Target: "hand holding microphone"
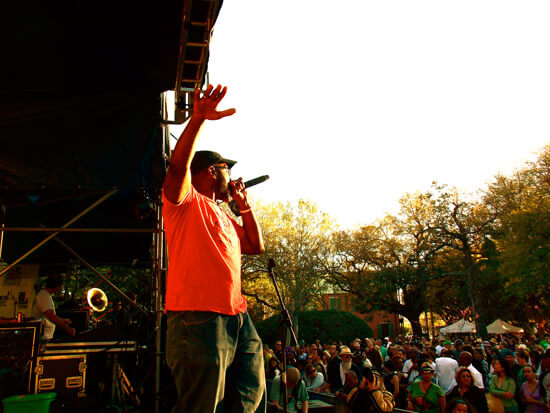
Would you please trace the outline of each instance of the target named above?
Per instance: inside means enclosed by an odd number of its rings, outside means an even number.
[[[237,216],[241,216],[241,210],[248,211],[250,208],[247,203],[247,197],[246,188],[253,186],[266,181],[269,177],[268,175],[264,175],[259,177],[243,182],[241,177],[237,180],[229,182],[232,200],[229,202],[229,206],[233,213]]]

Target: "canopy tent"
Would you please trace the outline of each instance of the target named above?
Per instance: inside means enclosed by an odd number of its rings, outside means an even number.
[[[524,329],[514,326],[511,324],[500,319],[497,319],[492,323],[487,326],[487,330],[488,334],[505,334],[510,333],[512,334],[523,333]]]
[[[444,327],[440,329],[440,333],[444,334],[444,335],[456,333],[473,333],[476,331],[475,324],[464,319],[462,319],[457,322],[448,326]]]

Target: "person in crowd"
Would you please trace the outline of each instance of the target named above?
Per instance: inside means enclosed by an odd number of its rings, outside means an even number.
[[[495,375],[491,379],[489,387],[489,392],[494,396],[500,398],[504,407],[505,412],[510,413],[518,413],[518,406],[514,397],[516,390],[516,385],[514,380],[511,376],[510,365],[503,358],[496,358],[493,365]]]
[[[460,399],[467,400],[476,409],[477,413],[488,413],[488,406],[484,390],[478,387],[473,384],[473,377],[471,371],[465,367],[460,367],[455,376],[455,380],[457,384],[446,396],[446,401],[448,403],[455,399]]]
[[[509,365],[511,377],[515,380],[517,379],[520,368],[521,369],[520,365],[516,362],[516,359],[512,350],[505,348],[506,349],[502,349],[499,353],[501,357],[504,357],[505,362]]]
[[[550,350],[546,350],[543,354],[541,358],[541,364],[540,368],[541,372],[539,376],[539,380],[542,395],[546,398],[547,406],[547,411],[550,411]]]
[[[350,345],[350,349],[352,352],[352,359],[353,363],[359,366],[363,364],[364,357],[363,352],[364,352],[362,348],[361,347],[361,339],[357,338],[351,342]]]
[[[390,360],[393,361],[396,370],[399,376],[399,393],[396,402],[397,407],[403,409],[407,409],[408,399],[408,380],[406,376],[403,372],[403,353],[400,351],[392,352],[392,356]]]
[[[473,357],[474,359],[472,363],[477,370],[482,374],[483,378],[484,388],[488,388],[489,379],[488,375],[489,371],[489,365],[486,359],[484,350],[480,347],[474,348]],[[474,360],[477,360],[477,364],[474,364]],[[476,365],[480,366],[481,370],[476,366]]]
[[[529,352],[529,364],[531,364],[534,368],[538,375],[539,373],[540,375],[540,368],[542,356],[542,353],[544,352],[540,351],[540,352],[535,349],[534,349]]]
[[[384,383],[385,387],[393,396],[396,401],[398,400],[400,389],[400,379],[399,374],[396,368],[394,361],[390,359],[390,360],[385,361],[384,366],[385,374],[384,379]]]
[[[263,346],[264,364],[266,370],[267,372],[268,367],[268,363],[269,359],[273,357],[273,352],[266,343]]]
[[[328,346],[328,351],[330,355],[329,363],[328,364],[334,363],[338,363],[340,360],[338,357],[338,346],[334,343]]]
[[[63,278],[61,274],[56,273],[48,275],[46,282],[45,287],[38,292],[35,297],[32,309],[32,316],[42,321],[42,332],[40,340],[46,342],[53,338],[56,327],[61,329],[70,336],[76,336],[76,330],[70,326],[71,320],[57,316],[55,310],[55,305],[52,296],[62,290]]]
[[[545,398],[538,381],[536,377],[536,373],[534,367],[530,365],[526,365],[523,369],[523,373],[526,380],[522,385],[521,389],[521,393],[524,406],[524,413],[542,413],[544,412],[543,408],[546,402]]]
[[[430,362],[426,362],[421,365],[420,370],[421,379],[412,383],[409,388],[409,402],[408,409],[418,412],[433,413],[444,413],[446,405],[445,395],[442,389],[436,384],[432,380],[435,371]]]
[[[286,357],[287,365],[296,367],[298,363],[298,361],[296,357],[296,352],[292,350],[289,349],[286,355]]]
[[[459,356],[458,361],[459,366],[468,368],[471,371],[473,379],[473,384],[478,387],[484,389],[483,376],[472,364],[473,357],[471,353],[466,351],[462,351]]]
[[[300,360],[306,360],[307,356],[308,353],[307,353],[304,345],[300,345],[297,349],[297,359]]]
[[[297,413],[299,410],[303,413],[308,413],[308,395],[304,381],[300,378],[300,372],[295,367],[290,367],[286,370],[287,390],[287,400],[288,412]],[[283,410],[283,394],[281,382],[281,374],[273,379],[269,399],[273,404],[277,410]]]
[[[318,350],[324,351],[324,349],[319,339],[316,339],[315,342],[316,346]]]
[[[388,350],[387,346],[387,342],[386,339],[382,340],[383,339],[378,339],[376,340],[375,341],[375,346],[379,349],[381,356],[384,361],[387,359]]]
[[[359,385],[359,380],[357,374],[353,371],[348,371],[345,375],[345,383],[343,387],[339,389],[335,392],[335,397],[339,400],[346,401],[350,392]]]
[[[480,373],[482,378],[482,382],[485,388],[485,386],[486,376],[484,372],[483,363],[479,359],[475,357],[475,350],[470,344],[464,346],[464,351],[468,352],[472,355],[472,359],[471,363],[474,368]]]
[[[518,405],[518,410],[522,413],[526,408],[524,402],[524,398],[521,390],[523,385],[527,380],[524,374],[524,368],[528,365],[529,361],[529,352],[526,350],[524,345],[518,344],[517,349],[515,356],[517,368],[514,378],[516,383],[516,391],[515,398]]]
[[[124,305],[122,300],[118,299],[112,304],[112,309],[107,313],[106,317],[110,325],[128,326],[131,322],[130,314],[128,310]]]
[[[515,355],[518,367],[517,374],[515,378],[517,386],[520,388],[525,383],[527,379],[524,375],[524,368],[529,365],[530,357],[529,352],[523,348],[519,348]]]
[[[441,357],[436,358],[435,362],[436,366],[435,369],[437,378],[437,382],[447,396],[451,391],[457,384],[455,380],[456,374],[459,368],[458,362],[451,357],[451,352],[444,347],[441,352]]]
[[[268,367],[266,371],[266,378],[270,380],[274,379],[277,376],[281,374],[281,372],[279,368],[279,361],[274,357],[272,357],[268,360],[267,365]]]
[[[338,356],[340,362],[333,362],[328,366],[327,371],[328,376],[325,385],[322,386],[321,391],[329,391],[333,393],[344,385],[345,379],[345,373],[351,370],[355,371],[358,377],[361,378],[361,371],[359,367],[352,362],[352,353],[348,346],[343,346]]]
[[[436,355],[439,356],[441,355],[441,351],[443,350],[444,346],[445,339],[440,339],[438,342],[438,343],[435,348]]]
[[[370,361],[372,365],[377,371],[382,372],[383,370],[383,359],[381,354],[379,350],[375,346],[375,341],[369,338],[366,341],[366,346],[365,353],[366,351],[366,356]]]
[[[321,388],[324,384],[325,380],[323,374],[317,371],[317,369],[311,364],[307,364],[304,369],[305,375],[304,379],[306,386],[306,390],[314,390],[316,391]]]
[[[278,360],[282,360],[283,353],[282,355],[283,350],[283,346],[281,340],[277,340],[274,344],[274,349],[273,351],[274,355]]]
[[[384,387],[383,381],[379,372],[370,368],[364,368],[360,385],[356,387],[350,392],[346,401],[349,409],[353,413],[380,413],[378,412],[388,413],[393,411],[395,404],[393,397]]]
[[[464,347],[464,343],[461,339],[457,339],[454,344],[454,349],[453,358],[455,358],[458,362],[458,359],[460,355],[464,350],[463,347]]]
[[[421,362],[419,358],[421,354],[417,350],[411,349],[408,355],[409,357],[407,361],[406,360],[403,367],[403,371],[407,378],[409,384],[414,382],[417,376],[420,377],[420,368]]]
[[[312,359],[312,363],[315,368],[316,368],[318,372],[322,374],[325,379],[327,377],[327,373],[326,366],[323,361],[324,357],[324,353],[321,349],[317,348],[311,355]]]
[[[446,409],[446,413],[478,413],[472,405],[466,400],[457,398],[447,404]]]

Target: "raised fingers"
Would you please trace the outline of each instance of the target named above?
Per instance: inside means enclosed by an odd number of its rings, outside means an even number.
[[[232,108],[230,109],[229,109],[217,112],[218,118],[222,118],[228,116],[230,116],[236,113],[236,109]]]

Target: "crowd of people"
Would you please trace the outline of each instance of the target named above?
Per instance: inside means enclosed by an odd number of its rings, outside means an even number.
[[[356,339],[347,345],[341,342],[305,344],[302,340],[297,347],[283,347],[281,341],[275,342],[273,348],[264,345],[266,378],[274,383],[268,399],[280,408],[279,392],[282,355],[285,350],[290,391],[295,388],[294,393],[289,393],[294,404],[307,403],[307,391],[331,393],[338,399],[346,402],[352,412],[360,411],[389,412],[395,407],[425,413],[550,413],[550,337],[538,338],[532,337],[521,339],[514,336],[499,336],[487,341],[474,337],[452,341],[445,338],[433,341],[410,338]],[[296,407],[292,408],[289,401],[289,411],[296,411]],[[372,400],[376,400],[377,406],[371,406]]]

